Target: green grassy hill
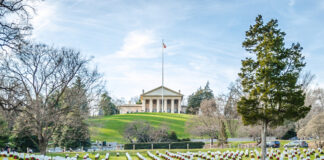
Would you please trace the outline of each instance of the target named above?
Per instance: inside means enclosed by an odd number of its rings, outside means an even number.
[[[91,136],[91,140],[95,141],[97,140],[111,142],[118,142],[125,143],[125,140],[123,138],[123,134],[124,130],[128,123],[138,120],[143,120],[149,122],[152,126],[157,127],[162,124],[166,124],[170,129],[170,131],[176,131],[178,138],[190,138],[190,134],[185,132],[185,122],[193,115],[181,114],[159,113],[135,113],[133,114],[125,114],[109,116],[95,118],[88,121],[90,126]]]

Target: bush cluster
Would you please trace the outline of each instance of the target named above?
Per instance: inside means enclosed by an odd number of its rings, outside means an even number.
[[[124,149],[152,149],[152,144],[153,144],[153,149],[187,149],[187,147],[190,149],[197,149],[204,148],[202,147],[206,144],[203,142],[173,142],[169,143],[165,142],[163,143],[133,143],[126,144],[124,145]]]

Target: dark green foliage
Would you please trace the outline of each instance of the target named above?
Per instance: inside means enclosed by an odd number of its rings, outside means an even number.
[[[88,100],[86,93],[87,92],[85,88],[85,83],[84,85],[80,77],[77,77],[75,83],[74,81],[73,86],[70,90],[74,93],[73,94],[74,97],[71,98],[77,98],[75,99],[79,101],[77,103],[82,114],[87,115],[89,115],[89,111]],[[70,98],[72,97],[67,97]],[[70,94],[69,96],[71,96]]]
[[[124,145],[124,149],[133,149],[133,148],[135,144],[135,149],[151,149],[153,144],[153,148],[156,149],[169,149],[169,144],[170,144],[171,149],[187,149],[187,144],[189,147],[189,149],[197,149],[204,148],[202,147],[206,144],[202,142],[171,142],[173,143],[144,143],[126,144]]]
[[[179,141],[184,142],[188,142],[192,140],[189,138],[182,138],[184,139],[179,139]]]
[[[286,48],[284,41],[285,33],[278,29],[278,21],[273,19],[272,19],[264,25],[262,17],[260,14],[256,19],[256,24],[250,27],[250,28],[246,33],[246,37],[242,45],[245,50],[252,54],[252,57],[248,57],[242,61],[241,71],[239,74],[245,95],[241,97],[241,98],[237,105],[237,110],[239,114],[241,114],[243,122],[246,125],[262,124],[262,130],[261,134],[262,140],[262,160],[266,159],[266,140],[267,128],[268,126],[273,127],[283,124],[285,120],[296,121],[306,116],[312,106],[304,106],[305,96],[302,89],[302,85],[297,83],[303,68],[306,64],[304,61],[304,56],[301,55],[302,48],[299,43],[293,43],[290,47]]]
[[[284,140],[289,140],[289,139],[297,136],[297,134],[295,130],[296,129],[291,129],[287,131],[283,137],[280,138]]]
[[[9,141],[9,136],[5,135],[0,135],[0,148],[4,148]]]
[[[102,113],[102,114],[106,116],[107,115],[113,115],[118,113],[118,110],[115,104],[113,102],[112,104],[112,99],[108,94],[107,92],[106,92],[101,95],[101,98],[99,106]]]
[[[242,66],[241,71],[239,74],[244,91],[247,96],[243,96],[238,103],[238,111],[242,116],[244,124],[257,124],[260,122],[264,122],[271,126],[283,125],[284,120],[290,120],[295,121],[305,116],[310,111],[310,106],[304,106],[305,95],[301,87],[297,82],[300,73],[305,65],[304,58],[301,53],[302,49],[299,43],[295,44],[294,43],[288,48],[285,47],[284,39],[285,33],[278,29],[278,24],[277,20],[271,20],[264,25],[262,17],[260,14],[256,19],[256,24],[250,27],[250,28],[246,33],[246,37],[243,43],[243,47],[254,56],[242,60]]]
[[[209,82],[207,82],[204,88],[202,88],[200,87],[197,91],[193,93],[189,96],[188,101],[187,113],[196,114],[199,110],[200,104],[203,100],[208,99],[213,99],[214,97],[213,91],[211,90],[209,86]]]
[[[90,141],[90,137],[88,127],[84,122],[80,122],[80,123],[73,126],[69,125],[65,126],[62,131],[62,135],[60,136],[59,143],[60,146],[63,147],[75,149],[82,146],[83,147],[88,147],[91,145]]]
[[[26,152],[28,147],[30,149],[31,149],[35,152],[39,152],[38,146],[37,142],[38,142],[37,136],[27,135],[25,134],[27,133],[20,133],[15,135],[11,137],[10,138],[10,142],[16,147],[18,152]]]
[[[70,148],[74,149],[80,147],[87,147],[91,145],[90,140],[90,132],[88,126],[85,122],[85,120],[89,114],[88,99],[86,95],[86,91],[85,86],[82,82],[80,77],[78,77],[71,88],[67,88],[63,95],[62,99],[58,105],[60,107],[69,107],[70,109],[67,114],[64,123],[61,124],[57,130],[54,135],[54,145],[57,146],[64,147],[68,149]]]
[[[172,131],[169,135],[169,140],[173,142],[175,142],[179,141],[178,136],[177,138],[176,132]]]
[[[10,129],[9,129],[7,121],[0,115],[0,148],[2,148],[6,146],[6,145],[9,141]],[[0,111],[1,113],[1,109]]]
[[[8,136],[9,136],[10,130],[8,126],[8,124],[6,120],[5,121],[5,117],[4,119],[0,114],[0,136],[5,136],[3,137]],[[1,146],[1,141],[0,144]]]

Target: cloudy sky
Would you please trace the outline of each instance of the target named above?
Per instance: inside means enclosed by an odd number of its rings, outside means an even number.
[[[266,22],[271,18],[278,19],[280,28],[287,33],[286,44],[290,44],[294,42],[300,42],[304,49],[303,52],[306,57],[307,66],[305,70],[310,70],[316,77],[315,85],[324,86],[324,0],[217,0],[88,0],[47,0],[36,3],[37,14],[32,21],[34,28],[32,39],[59,47],[64,46],[76,49],[89,57],[93,57],[92,64],[97,67],[100,72],[104,74],[107,89],[114,98],[129,98],[140,95],[143,89],[147,91],[161,85],[161,42],[163,38],[167,46],[165,53],[165,86],[175,90],[179,90],[187,96],[208,81],[215,94],[224,93],[230,83],[236,79],[240,68],[240,60],[247,56],[241,44],[244,39],[245,32],[254,21],[257,14],[262,14]]]

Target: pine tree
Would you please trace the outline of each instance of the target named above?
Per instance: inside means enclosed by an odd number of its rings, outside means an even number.
[[[305,95],[302,90],[301,85],[296,83],[302,69],[306,64],[301,53],[302,49],[299,43],[294,43],[288,48],[285,47],[284,39],[285,33],[278,29],[278,21],[273,19],[272,19],[264,25],[262,17],[260,14],[256,19],[256,23],[246,32],[246,37],[243,43],[243,48],[254,56],[242,60],[242,66],[241,71],[239,74],[243,88],[246,96],[241,97],[237,107],[238,111],[242,116],[243,121],[245,125],[251,125],[262,124],[262,159],[265,160],[266,150],[266,135],[268,126],[273,127],[280,125],[286,120],[296,121],[306,115],[309,111],[311,107],[309,106],[304,106]]]
[[[199,110],[200,104],[203,100],[208,99],[213,99],[214,97],[213,91],[211,90],[209,86],[209,82],[207,82],[204,88],[201,88],[201,87],[195,92],[191,95],[189,96],[188,101],[188,107],[186,112],[189,113],[196,114]]]
[[[106,92],[101,95],[101,99],[99,105],[100,109],[103,113],[103,115],[110,115],[117,114],[118,112],[116,105],[113,102],[112,104],[112,99],[108,94],[107,92]]]

